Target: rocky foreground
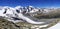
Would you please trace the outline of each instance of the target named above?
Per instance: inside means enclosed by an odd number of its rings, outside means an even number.
[[[39,27],[43,25],[38,25],[30,24],[25,22],[21,22],[15,23],[8,21],[4,19],[0,19],[0,29],[33,29],[40,28],[38,29],[42,28],[41,29],[43,28],[44,29],[54,25],[55,24],[60,20],[58,17],[56,20],[51,23],[47,26],[43,27]]]

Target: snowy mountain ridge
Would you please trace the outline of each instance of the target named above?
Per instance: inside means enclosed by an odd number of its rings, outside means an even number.
[[[11,21],[15,23],[17,22],[21,22],[21,20],[20,19],[24,20],[24,21],[27,21],[28,23],[31,23],[31,24],[41,24],[45,22],[38,22],[31,20],[31,17],[30,16],[33,16],[36,15],[38,11],[40,13],[40,12],[47,13],[52,10],[51,9],[41,9],[41,8],[36,8],[32,6],[28,6],[28,7],[17,6],[18,7],[13,8],[8,6],[0,7],[0,11],[1,13],[0,13],[0,17],[3,17],[4,19],[7,19],[8,21]],[[28,18],[27,16],[29,16]],[[16,18],[18,18],[16,19]],[[15,19],[16,19],[16,20]],[[17,20],[18,19],[18,20]]]

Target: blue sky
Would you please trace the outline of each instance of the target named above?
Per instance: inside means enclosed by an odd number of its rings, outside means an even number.
[[[60,7],[60,0],[0,0],[0,6],[9,6],[13,7],[18,6],[29,6],[30,5],[36,7]]]

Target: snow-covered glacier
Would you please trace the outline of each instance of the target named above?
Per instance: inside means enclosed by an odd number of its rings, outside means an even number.
[[[32,16],[37,15],[37,13],[41,13],[41,12],[45,14],[49,13],[49,12],[54,10],[46,9],[36,8],[32,6],[25,7],[19,6],[12,8],[14,7],[4,6],[2,7],[0,7],[0,18],[7,19],[5,20],[11,21],[15,23],[20,22],[25,22],[23,21],[33,24],[42,24],[46,23],[42,21],[40,22],[41,21],[36,21],[36,20],[38,19]],[[52,20],[53,22],[54,19],[49,20],[51,19],[48,20],[51,21]],[[34,21],[34,20],[35,20],[35,21]]]

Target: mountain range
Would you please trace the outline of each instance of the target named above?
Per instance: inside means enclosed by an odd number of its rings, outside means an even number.
[[[59,8],[54,9],[56,8],[41,8],[30,6],[25,7],[19,6],[17,6],[13,8],[14,7],[5,6],[4,7],[0,7],[0,13],[1,11],[0,16],[0,18],[3,18],[9,21],[11,21],[15,23],[18,22],[27,22],[33,24],[41,24],[45,22],[38,22],[36,19],[38,18],[42,18],[41,17],[43,18],[50,17],[48,18],[53,17],[58,17],[54,14],[60,14],[60,13],[57,13],[60,11]],[[34,19],[37,21],[33,21]],[[36,16],[37,18],[35,18]],[[53,15],[53,16],[52,17],[52,15]]]

